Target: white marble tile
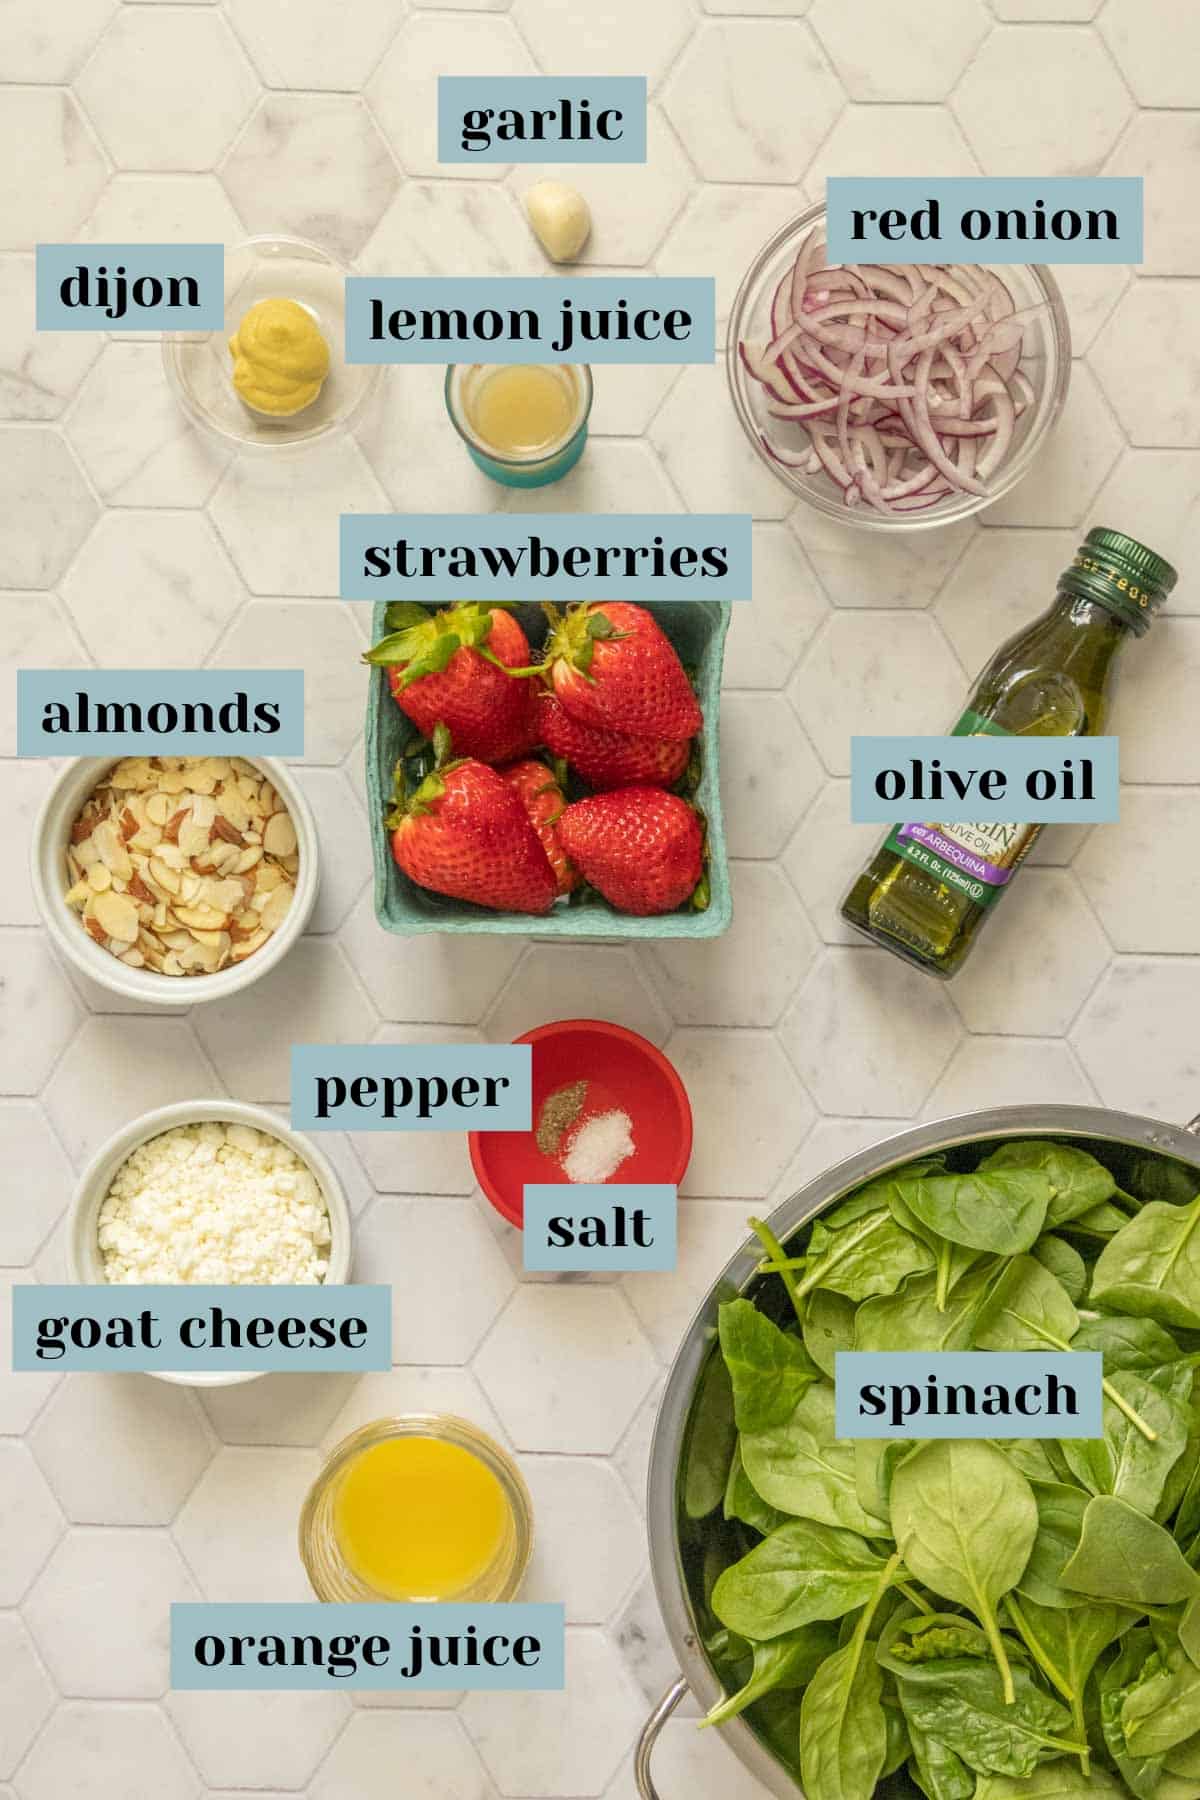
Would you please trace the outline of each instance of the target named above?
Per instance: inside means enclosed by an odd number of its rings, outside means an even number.
[[[680,1201],[678,1211],[678,1258],[674,1271],[624,1274],[621,1285],[661,1362],[669,1366],[701,1301],[729,1260],[748,1237],[747,1208],[738,1200],[707,1200],[691,1198]]]
[[[919,31],[912,18],[881,0],[817,0],[810,13],[811,22],[854,101],[882,102],[942,100],[949,94],[988,30],[988,15],[980,0],[934,0],[923,7]]]
[[[438,163],[433,97],[439,75],[462,73],[464,69],[486,69],[491,77],[532,75],[537,72],[525,43],[509,19],[482,15],[466,17],[416,13],[405,21],[365,88],[365,94],[406,175],[459,179],[501,180],[507,165]],[[429,95],[430,105],[414,104],[414,95]]]
[[[593,370],[594,394],[589,430],[591,436],[625,436],[638,435],[645,431],[680,376],[680,368],[669,365],[627,365],[610,365]]]
[[[408,1132],[400,1134],[387,1131],[364,1131],[352,1133],[352,1142],[374,1188],[383,1193],[466,1196],[474,1192],[475,1182],[468,1155],[466,1133],[455,1131]],[[481,1042],[478,1032],[462,1028],[406,1025],[385,1027],[376,1033],[372,1042],[383,1045],[457,1044]]]
[[[742,1764],[718,1732],[698,1729],[694,1720],[678,1717],[669,1721],[661,1734],[654,1756],[654,1773],[664,1793],[688,1794],[690,1800],[768,1800],[768,1791]],[[625,1800],[625,1795],[614,1793],[610,1800]]]
[[[835,607],[843,608],[925,608],[949,580],[973,535],[973,528],[964,521],[917,534],[871,533],[827,519],[801,501],[792,512],[789,522]]]
[[[64,1526],[62,1514],[27,1445],[14,1439],[0,1441],[0,1606],[14,1606],[21,1599],[49,1555]]]
[[[307,1784],[350,1717],[350,1702],[341,1692],[268,1692],[172,1692],[167,1701],[168,1714],[205,1782],[260,1789],[268,1784],[300,1789]]]
[[[1116,697],[1108,721],[1108,729],[1121,738],[1121,775],[1129,783],[1172,783],[1200,781],[1200,742],[1187,726],[1200,667],[1200,620],[1170,616],[1169,612],[1156,620],[1148,636],[1129,644]]]
[[[659,275],[682,276],[711,275],[715,278],[717,330],[722,331],[743,276],[767,240],[804,208],[800,189],[785,185],[722,184],[694,186],[687,204],[670,229],[654,262]],[[752,11],[766,11],[760,0],[755,0]],[[793,14],[792,0],[787,0],[787,12]]]
[[[249,1383],[200,1391],[200,1402],[217,1437],[224,1443],[304,1448],[318,1444],[354,1387],[354,1375],[338,1373],[309,1374],[273,1373]]]
[[[108,165],[73,95],[59,88],[7,88],[0,118],[0,247],[30,250],[41,241],[71,241],[105,183]]]
[[[341,439],[290,455],[263,458],[241,457],[228,468],[211,503],[212,517],[252,594],[334,597],[338,592],[338,517],[343,513],[387,511],[387,499],[357,446],[351,439]]]
[[[850,1118],[823,1116],[818,1119],[780,1180],[771,1198],[772,1206],[782,1204],[804,1187],[842,1162],[864,1151],[872,1150],[892,1137],[911,1128],[912,1120],[893,1118]]]
[[[1193,201],[1195,172],[1200,154],[1200,123],[1194,113],[1180,112],[1137,113],[1105,168],[1106,175],[1142,177],[1144,185],[1144,252],[1141,268],[1150,275],[1200,275],[1200,227],[1197,223]]]
[[[522,1591],[523,1601],[562,1603],[568,1624],[605,1623],[629,1591],[641,1570],[645,1552],[642,1519],[617,1475],[608,1464],[594,1457],[524,1456],[519,1463],[531,1495],[536,1526],[534,1554]],[[578,1552],[584,1543],[588,1550],[583,1557]]]
[[[604,1455],[613,1450],[647,1391],[654,1374],[654,1360],[649,1346],[620,1292],[614,1287],[571,1284],[532,1284],[520,1286],[487,1340],[486,1352],[477,1359],[474,1370],[518,1450]]]
[[[683,53],[664,90],[663,105],[701,175],[709,180],[797,183],[843,104],[843,90],[807,25],[798,19],[709,20],[702,24]],[[804,92],[803,106],[795,104],[798,91]]]
[[[506,1448],[507,1438],[502,1425],[473,1373],[463,1366],[397,1366],[388,1371],[368,1372],[357,1379],[350,1395],[330,1425],[320,1446],[325,1457],[345,1438],[373,1420],[414,1413],[449,1414],[473,1424]]]
[[[1121,790],[1119,823],[1095,829],[1074,863],[1076,872],[1115,950],[1190,954],[1196,949],[1195,893],[1181,866],[1180,847],[1194,844],[1200,822],[1200,791],[1193,787],[1125,787]]]
[[[21,1203],[0,1210],[0,1264],[16,1268],[31,1263],[68,1203],[74,1183],[73,1171],[41,1108],[28,1100],[0,1101],[0,1140],[4,1142],[6,1163],[10,1170],[20,1172]]]
[[[163,1695],[169,1685],[170,1606],[177,1602],[199,1601],[201,1595],[167,1534],[146,1530],[78,1529],[66,1533],[24,1601],[24,1614],[61,1692],[72,1697],[150,1699]]]
[[[782,695],[725,693],[721,701],[721,780],[727,845],[731,857],[762,858],[779,854],[822,781],[819,762],[794,712]],[[780,779],[775,771],[787,769],[786,779]]]
[[[595,0],[584,12],[572,12],[551,0],[514,0],[514,19],[544,72],[562,75],[581,67],[596,75],[624,75],[631,72],[631,55],[636,45],[637,73],[644,73],[652,88],[679,51],[693,25],[693,16],[685,0],[657,0],[652,9],[635,0]]]
[[[1123,437],[1090,369],[1083,363],[1075,363],[1063,412],[1051,436],[1036,456],[1028,474],[1003,498],[988,509],[988,525],[1086,527],[1093,515],[1092,499],[1123,448]]]
[[[442,181],[405,181],[377,223],[359,258],[359,268],[370,274],[418,276],[452,275],[466,268],[481,276],[533,275],[543,272],[544,262],[538,246],[513,194],[503,185],[481,179],[449,185]],[[399,382],[406,386],[424,372],[420,364],[405,368]],[[439,397],[444,369],[429,367],[430,379],[436,374]]]
[[[357,441],[392,505],[406,512],[489,512],[499,509],[505,490],[477,468],[448,420],[444,396],[445,368],[435,365],[416,365],[389,370],[368,415],[357,428]],[[362,617],[369,620],[369,608],[362,608]],[[497,198],[504,199],[503,190],[496,190]],[[403,261],[393,267],[408,267]]]
[[[103,516],[61,584],[62,596],[87,647],[100,665],[123,667],[196,666],[205,658],[246,597],[237,573],[205,515],[193,512],[170,512],[157,508],[140,511],[113,510]],[[126,604],[131,588],[139,595],[136,608]]]
[[[311,763],[337,764],[349,753],[360,732],[365,711],[368,673],[361,661],[363,647],[348,604],[337,600],[326,602],[256,601],[242,609],[210,659],[211,667],[228,669],[298,667],[305,673],[305,760]]]
[[[1195,295],[1190,282],[1145,278],[1127,291],[1093,346],[1090,361],[1132,444],[1200,448],[1200,349],[1193,326]],[[1162,345],[1170,345],[1170,368],[1165,376],[1159,360]]]
[[[677,138],[654,103],[647,108],[647,151],[645,163],[637,168],[637,205],[630,205],[630,165],[617,163],[522,165],[513,175],[511,185],[520,196],[537,180],[553,178],[581,191],[591,211],[592,229],[573,267],[582,270],[592,265],[639,267],[653,259],[669,227],[678,216],[691,186],[691,170]],[[571,273],[539,254],[539,270],[548,273]]]
[[[41,932],[23,929],[0,933],[0,989],[4,995],[4,1013],[0,1025],[0,1087],[10,1094],[32,1095],[41,1089],[80,1024],[83,1012]]]
[[[74,0],[72,5],[48,9],[37,0],[11,0],[0,17],[0,64],[6,81],[16,83],[69,82],[75,76],[116,9],[117,0]]]
[[[80,233],[82,239],[94,242],[169,241],[221,242],[230,247],[246,234],[218,178],[212,173],[119,173],[109,183]]]
[[[1167,557],[1179,570],[1197,566],[1200,555],[1200,453],[1144,449],[1127,449],[1099,492],[1092,510],[1095,519],[1119,529],[1132,528],[1141,541]],[[1195,584],[1185,580],[1175,589],[1168,603],[1173,616],[1200,612],[1200,597]]]
[[[1077,176],[1095,174],[1133,111],[1129,92],[1096,34],[1086,25],[1004,25],[995,29],[979,51],[954,92],[951,105],[987,176],[1025,175],[1033,168],[1046,175]]]
[[[785,1164],[810,1127],[815,1115],[810,1100],[773,1033],[684,1028],[673,1034],[666,1051],[685,1084],[692,1102],[695,1131],[692,1159],[680,1190],[686,1194],[719,1198],[758,1199],[769,1193]]]
[[[780,869],[762,862],[733,862],[730,869],[734,904],[733,926],[723,936],[715,940],[665,940],[648,951],[662,991],[678,1023],[689,1025],[763,1026],[775,1023],[817,954],[820,942]]]
[[[566,1688],[560,1692],[470,1693],[459,1713],[479,1752],[503,1793],[529,1795],[531,1800],[563,1800],[600,1795],[616,1767],[624,1747],[640,1723],[645,1704],[610,1641],[600,1631],[577,1628],[566,1633]]]
[[[0,1615],[0,1668],[3,1672],[3,1681],[0,1685],[0,1775],[12,1775],[52,1709],[57,1695],[19,1615]]]
[[[779,1033],[803,1079],[823,1111],[835,1114],[898,1117],[916,1114],[963,1032],[942,986],[884,951],[865,948],[830,949],[801,989]]]
[[[31,298],[34,291],[34,257],[16,253],[0,255],[0,419],[43,421],[57,418],[101,348],[96,334],[88,332],[38,332]]]
[[[321,1465],[316,1453],[307,1449],[227,1447],[221,1449],[191,1493],[174,1524],[173,1534],[207,1601],[300,1601],[313,1599],[297,1547],[296,1529],[302,1502]],[[230,1532],[229,1520],[238,1520],[238,1532]]]
[[[834,613],[803,658],[788,693],[829,774],[850,775],[850,719],[856,733],[877,734],[947,731],[965,702],[967,692],[963,674],[935,620],[919,613],[878,614],[847,610]]]
[[[1040,1104],[1093,1105],[1097,1097],[1066,1042],[1036,1038],[971,1036],[962,1042],[921,1110],[923,1119],[941,1119],[992,1107]]]
[[[56,596],[47,592],[21,593],[0,593],[0,668],[11,695],[16,669],[52,668],[66,670],[87,666],[88,660]],[[0,755],[13,756],[16,750],[16,708],[10,705],[0,715]]]
[[[334,933],[371,878],[371,854],[367,822],[352,785],[341,769],[303,768],[294,771],[316,818],[321,854],[320,884],[316,904],[308,929],[316,933]]]
[[[1132,272],[1128,267],[1112,264],[1059,264],[1055,265],[1052,274],[1063,297],[1069,324],[1072,352],[1075,357],[1084,356],[1132,278]]]
[[[1013,633],[1030,623],[1054,601],[1059,575],[1070,566],[1081,536],[1077,531],[987,529],[975,533],[962,561],[935,604],[934,614],[968,677],[972,684],[992,655]],[[940,719],[931,719],[922,729],[933,731],[946,730],[953,721],[949,713]]]
[[[222,166],[222,179],[240,216],[252,233],[286,233],[320,244],[345,263],[354,260],[398,188],[400,174],[369,112],[358,95],[270,95],[264,98]]]
[[[52,783],[52,771],[44,760],[30,760],[0,763],[0,789],[6,818],[10,823],[10,830],[21,845],[29,842],[37,813]],[[0,925],[35,925],[39,920],[26,861],[21,857],[8,872],[8,885],[0,894]]]
[[[1139,104],[1150,107],[1192,107],[1200,103],[1200,19],[1191,9],[1178,7],[1172,0],[1110,0],[1097,24],[1112,53],[1121,68]]]
[[[678,513],[678,497],[649,445],[641,441],[609,441],[599,438],[589,442],[578,465],[559,481],[545,488],[505,490],[500,504],[503,511],[514,513],[532,512],[635,513]]]
[[[1191,1022],[1200,999],[1200,970],[1193,958],[1117,957],[1085,1008],[1072,1034],[1072,1043],[1103,1104],[1143,1113],[1179,1124],[1197,1114],[1197,1095],[1200,1090],[1200,1063]]]
[[[734,604],[726,645],[723,680],[726,688],[773,689],[784,687],[801,652],[829,612],[826,598],[794,536],[781,524],[758,523],[752,528],[753,602]]]
[[[671,1028],[670,1018],[647,976],[646,953],[629,948],[542,943],[532,945],[483,1023],[489,1042],[504,1043],[533,1028],[559,1018],[591,1017],[598,1007],[603,1018],[637,1032],[659,1046],[665,1042]]]
[[[205,171],[217,160],[247,116],[258,93],[258,80],[226,22],[217,12],[183,6],[137,7],[121,11],[76,82],[76,92],[115,163],[122,169]]]
[[[812,203],[824,202],[828,177],[877,177],[883,168],[896,168],[938,178],[978,175],[978,163],[952,114],[942,106],[852,105],[842,113],[804,175],[804,188]],[[970,7],[958,7],[955,15],[965,23],[970,17]],[[921,33],[926,50],[930,44]],[[913,33],[903,33],[911,41]]]
[[[850,819],[849,781],[829,781],[823,786],[796,829],[782,857],[782,867],[799,894],[813,927],[826,944],[854,944],[862,941],[858,933],[840,916],[840,906],[851,884],[869,860],[883,834],[879,825],[854,825]]]
[[[198,1800],[200,1789],[196,1774],[158,1706],[143,1704],[98,1704],[71,1700],[60,1707],[46,1726],[20,1772],[20,1800],[142,1800]]]
[[[425,1199],[379,1199],[369,1210],[356,1233],[356,1279],[390,1284],[392,1307],[392,1355],[394,1363],[466,1364],[499,1315],[515,1285],[513,1275],[472,1201],[445,1196]],[[429,1273],[439,1266],[453,1271],[453,1305],[447,1305],[447,1291]]]
[[[729,405],[722,358],[713,364],[685,368],[649,428],[649,437],[690,511],[747,511],[757,518],[778,519],[784,517],[793,503],[790,491],[759,461],[741,433],[730,430]]]
[[[651,1444],[661,1398],[662,1382],[658,1381],[652,1387],[614,1453],[612,1459],[614,1466],[623,1478],[639,1510],[644,1513]]]
[[[221,1089],[183,1019],[158,1019],[147,1016],[91,1017],[61,1059],[45,1092],[45,1102],[54,1125],[73,1160],[80,1165],[118,1128],[149,1110],[176,1101],[206,1097]]]
[[[40,1415],[29,1440],[44,1475],[72,1523],[107,1525],[168,1525],[210,1459],[214,1444],[194,1394],[143,1375],[69,1375]]]
[[[353,7],[332,10],[318,0],[229,0],[226,13],[266,84],[273,88],[330,89],[352,91],[365,82],[396,29],[399,10],[392,0],[357,0]]]
[[[492,1790],[478,1758],[457,1718],[444,1713],[424,1714],[373,1709],[357,1711],[308,1788],[309,1800],[394,1800],[399,1769],[403,1771],[404,1800],[492,1800]]]
[[[230,457],[189,424],[167,385],[159,342],[109,343],[83,383],[66,423],[66,434],[101,498],[109,505],[155,507],[200,506],[208,499]],[[122,419],[122,429],[113,430],[116,417]]]
[[[40,1411],[47,1403],[62,1378],[41,1370],[19,1373],[10,1369],[11,1358],[5,1358],[0,1368],[0,1436],[20,1436],[27,1432]],[[33,1271],[20,1269],[0,1270],[0,1342],[11,1343],[13,1286],[38,1279]]]
[[[1092,19],[1100,9],[1103,0],[991,0],[992,9],[997,18],[1007,21],[1059,21],[1063,22],[1086,21]]]
[[[227,1088],[244,1100],[287,1103],[290,1090],[290,1052],[292,1044],[310,1041],[341,1044],[367,1043],[376,1025],[373,1013],[349,971],[343,954],[335,942],[308,937],[296,944],[285,960],[267,973],[255,987],[255,1030],[248,1031],[241,995],[211,1002],[196,1011],[196,1033]]]
[[[1110,958],[1110,947],[1069,870],[1026,868],[1001,900],[968,961],[950,986],[951,995],[970,1031],[1064,1035]]]
[[[98,511],[82,474],[63,439],[53,428],[13,425],[0,429],[0,479],[6,498],[6,519],[0,530],[0,587],[47,589],[60,579],[94,522]]]
[[[678,1659],[666,1635],[652,1579],[647,1575],[640,1583],[618,1614],[610,1629],[614,1643],[625,1665],[647,1702],[655,1705],[678,1674]]]
[[[366,893],[351,913],[341,934],[342,943],[377,1008],[387,1020],[475,1024],[486,1013],[520,955],[524,940],[512,937],[462,936],[451,938],[435,934],[401,937],[384,931],[375,918],[371,895]]]

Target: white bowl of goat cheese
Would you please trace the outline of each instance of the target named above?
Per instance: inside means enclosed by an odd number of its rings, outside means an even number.
[[[86,1284],[342,1284],[349,1279],[351,1243],[350,1213],[339,1178],[323,1153],[266,1108],[222,1099],[180,1102],[151,1111],[122,1128],[101,1147],[81,1177],[69,1211],[66,1250],[70,1280]],[[255,1379],[262,1371],[222,1372],[155,1372],[160,1380],[198,1387],[231,1386]]]

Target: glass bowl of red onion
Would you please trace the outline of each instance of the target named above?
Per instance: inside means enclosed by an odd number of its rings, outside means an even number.
[[[1048,268],[1032,265],[827,265],[823,205],[796,217],[769,241],[748,271],[735,300],[728,326],[727,372],[735,410],[755,451],[783,483],[826,516],[865,528],[928,528],[964,518],[997,500],[1023,477],[1063,408],[1071,367],[1070,331],[1062,296]]]

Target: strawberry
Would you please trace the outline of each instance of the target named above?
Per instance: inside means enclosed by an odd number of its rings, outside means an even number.
[[[634,786],[585,798],[567,807],[559,824],[560,843],[584,876],[616,909],[630,914],[648,915],[669,912],[690,897],[702,874],[702,831],[695,812],[677,796],[656,787]]]
[[[455,754],[497,764],[527,752],[534,740],[532,721],[533,685],[529,680],[510,676],[500,667],[523,668],[530,662],[529,644],[520,623],[508,613],[469,601],[432,613],[412,602],[388,607],[389,633],[365,655],[365,662],[386,667],[393,698],[427,738],[440,720],[448,727]]]
[[[571,606],[561,618],[555,611],[546,656],[555,694],[570,715],[584,723],[636,735],[677,740],[688,740],[700,730],[703,722],[700,706],[671,642],[645,607],[627,602],[609,601]]]
[[[425,888],[500,911],[548,913],[556,896],[556,876],[518,794],[489,766],[475,759],[452,762],[428,775],[411,797],[404,799],[402,765],[397,768],[398,801],[388,818],[394,859],[407,876]]]
[[[578,885],[579,876],[565,854],[559,841],[557,825],[566,804],[565,797],[552,771],[541,761],[528,759],[499,770],[500,775],[518,795],[539,838],[556,876],[558,894],[568,894]]]
[[[632,785],[673,786],[687,767],[691,752],[691,740],[641,737],[588,724],[568,712],[554,694],[544,689],[537,694],[534,705],[535,728],[542,743],[556,756],[563,758],[586,784],[599,792]]]

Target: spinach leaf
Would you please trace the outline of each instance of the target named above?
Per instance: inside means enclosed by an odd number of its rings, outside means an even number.
[[[819,1374],[800,1340],[782,1330],[749,1301],[741,1298],[722,1304],[718,1312],[720,1347],[732,1384],[734,1414],[739,1431],[746,1432],[782,1424],[787,1420],[802,1395]]]
[[[1186,1605],[1179,1622],[1178,1628],[1179,1642],[1186,1654],[1196,1666],[1200,1668],[1200,1593]]]
[[[945,1311],[951,1289],[983,1254],[980,1250],[955,1243],[944,1237],[915,1213],[904,1198],[904,1191],[899,1183],[893,1183],[888,1194],[889,1206],[898,1225],[915,1238],[924,1243],[933,1257],[935,1273],[935,1301],[938,1312]]]
[[[990,1661],[991,1649],[986,1633],[965,1615],[954,1613],[921,1613],[906,1604],[890,1621],[881,1634],[876,1654],[882,1668],[898,1677],[907,1676],[914,1664],[970,1657]]]
[[[791,1519],[721,1574],[712,1590],[711,1607],[717,1618],[730,1629],[754,1641],[769,1639],[820,1620],[836,1619],[868,1603],[886,1565],[858,1534],[805,1519]]]
[[[892,1528],[906,1568],[928,1588],[973,1611],[988,1635],[1007,1699],[1012,1697],[1012,1675],[997,1622],[996,1603],[1021,1578],[1038,1530],[1038,1513],[1031,1486],[1002,1452],[983,1440],[944,1440],[928,1446],[897,1468],[892,1485]]]
[[[1121,1718],[1125,1697],[1137,1683],[1147,1662],[1155,1654],[1150,1631],[1139,1627],[1127,1635],[1118,1654],[1100,1674],[1099,1683],[1101,1733],[1109,1754],[1128,1789],[1140,1800],[1157,1800],[1162,1785],[1163,1758],[1136,1756],[1131,1752],[1125,1738]]]
[[[1004,1266],[982,1303],[975,1335],[976,1348],[998,1350],[1068,1350],[1079,1326],[1079,1315],[1057,1278],[1030,1255],[1019,1255]]]
[[[808,1800],[870,1800],[888,1757],[888,1727],[882,1703],[883,1673],[867,1645],[873,1615],[900,1562],[898,1554],[884,1566],[851,1640],[824,1662],[806,1689],[801,1707],[800,1738],[801,1777]]]
[[[1169,1382],[1171,1367],[1185,1357],[1185,1353],[1168,1331],[1151,1319],[1103,1313],[1097,1317],[1083,1320],[1072,1342],[1072,1348],[1103,1353],[1105,1373],[1111,1376],[1118,1371],[1128,1370],[1162,1385],[1164,1378]]]
[[[1137,1607],[1170,1605],[1189,1599],[1200,1590],[1200,1578],[1188,1565],[1170,1533],[1119,1498],[1103,1494],[1092,1499],[1086,1509],[1079,1546],[1062,1571],[1061,1581],[1066,1588],[1117,1603]]]
[[[760,1496],[779,1511],[870,1535],[886,1534],[886,1524],[864,1511],[857,1497],[853,1443],[836,1437],[834,1389],[822,1381],[808,1388],[784,1424],[765,1430],[742,1433],[741,1454],[745,1470]]]
[[[1127,1745],[1134,1756],[1153,1757],[1167,1753],[1200,1731],[1200,1671],[1176,1643],[1165,1656],[1155,1654],[1145,1666],[1142,1678],[1127,1691],[1121,1709],[1121,1723]]]
[[[1096,1304],[1186,1328],[1200,1328],[1200,1196],[1187,1207],[1180,1207],[1153,1201],[1123,1227],[1107,1245],[1098,1260],[1093,1274],[1092,1297]]]
[[[985,1296],[994,1265],[989,1263],[971,1270],[954,1287],[943,1308],[939,1310],[936,1277],[932,1274],[914,1277],[894,1296],[871,1299],[859,1306],[856,1313],[854,1346],[856,1350],[911,1350],[934,1351],[957,1350],[971,1348],[979,1308]]]
[[[970,1800],[977,1790],[975,1774],[953,1750],[928,1734],[906,1716],[912,1755],[912,1767],[922,1790],[930,1800]]]
[[[684,1451],[682,1488],[684,1511],[689,1519],[700,1520],[714,1512],[723,1502],[737,1434],[734,1416],[732,1383],[722,1355],[714,1349],[704,1367],[692,1412]]]
[[[1038,1687],[1027,1669],[1018,1665],[1012,1672],[1011,1698],[995,1668],[989,1663],[969,1659],[953,1658],[913,1666],[897,1683],[909,1725],[952,1749],[968,1767],[980,1772],[1028,1778],[1047,1754],[1071,1754],[1077,1747],[1067,1735],[1071,1718],[1064,1707]]]
[[[1038,1767],[1027,1779],[1015,1780],[1009,1777],[982,1776],[975,1790],[975,1800],[1079,1800],[1080,1796],[1120,1796],[1122,1791],[1119,1783],[1106,1771],[1094,1769],[1086,1776],[1076,1762],[1058,1760]]]
[[[868,1514],[883,1520],[890,1520],[890,1491],[895,1470],[906,1457],[914,1452],[914,1446],[910,1441],[898,1439],[855,1439],[853,1443],[856,1492],[861,1505]]]
[[[898,1192],[905,1205],[929,1228],[945,1239],[972,1249],[1010,1256],[1029,1250],[1043,1231],[1052,1190],[1050,1179],[1040,1170],[1015,1169],[969,1175],[934,1175],[898,1182]]]
[[[1028,1561],[1017,1585],[1018,1594],[1043,1607],[1072,1608],[1084,1604],[1083,1596],[1061,1587],[1061,1573],[1078,1548],[1089,1496],[1077,1487],[1055,1483],[1038,1482],[1033,1488],[1038,1517],[1038,1529]]]
[[[1034,1258],[1057,1279],[1072,1302],[1077,1303],[1083,1299],[1087,1291],[1089,1276],[1087,1267],[1082,1256],[1067,1240],[1052,1233],[1046,1233],[1039,1239],[1032,1252]]]
[[[1003,1441],[1000,1446],[1017,1468],[1033,1483],[1060,1483],[1061,1476],[1047,1449],[1048,1439],[1014,1439]]]
[[[731,1465],[724,1500],[724,1515],[727,1520],[737,1519],[766,1537],[784,1521],[786,1516],[763,1500],[746,1474],[742,1461],[739,1439]]]
[[[801,1297],[817,1288],[829,1289],[857,1303],[873,1295],[894,1293],[909,1276],[932,1268],[934,1259],[927,1247],[896,1224],[889,1211],[875,1211],[834,1231],[819,1220],[812,1226],[803,1273],[796,1286]]]
[[[1180,1778],[1200,1780],[1200,1733],[1172,1749],[1164,1758],[1164,1767],[1171,1774]]]
[[[818,1289],[812,1293],[806,1310],[803,1331],[804,1344],[812,1360],[828,1379],[833,1380],[835,1376],[835,1357],[838,1350],[854,1349],[856,1308],[853,1301],[829,1289]]]
[[[1152,1518],[1161,1499],[1167,1478],[1187,1445],[1190,1417],[1185,1403],[1131,1370],[1118,1370],[1111,1379],[1108,1390],[1128,1404],[1124,1412],[1108,1397],[1103,1407],[1103,1436],[1098,1439],[1062,1439],[1060,1449],[1074,1477],[1092,1494],[1113,1494]],[[1157,1434],[1152,1442],[1132,1424],[1127,1411],[1133,1412]],[[1180,1371],[1182,1394],[1190,1395],[1192,1371],[1186,1367]]]
[[[827,1624],[815,1623],[753,1646],[752,1669],[743,1687],[713,1707],[701,1724],[710,1725],[723,1723],[775,1689],[804,1687],[811,1680],[820,1666],[837,1648],[836,1631]]]
[[[1087,1213],[1108,1200],[1118,1188],[1115,1178],[1092,1154],[1073,1146],[1041,1141],[1016,1141],[1003,1144],[980,1164],[980,1170],[989,1172],[1001,1169],[1029,1169],[1044,1172],[1051,1184],[1051,1193],[1044,1229],[1052,1230],[1066,1221]]]
[[[1071,1711],[1074,1736],[1083,1744],[1088,1740],[1084,1701],[1087,1683],[1103,1652],[1137,1621],[1136,1611],[1094,1601],[1068,1611],[1042,1607],[1029,1600],[1018,1601],[1010,1594],[1004,1604],[1024,1643],[1040,1669],[1068,1703]]]

